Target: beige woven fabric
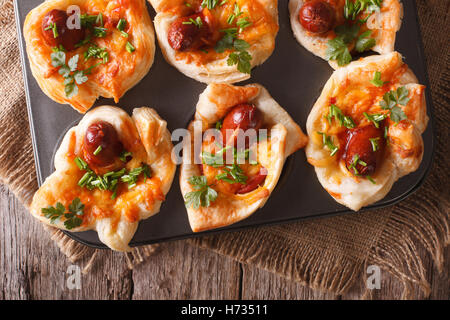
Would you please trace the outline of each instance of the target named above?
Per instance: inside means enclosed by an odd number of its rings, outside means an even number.
[[[363,274],[367,265],[377,264],[394,275],[405,284],[405,298],[412,283],[419,284],[426,295],[429,291],[429,285],[426,279],[426,271],[419,257],[415,243],[420,242],[429,252],[439,269],[443,269],[443,249],[449,242],[449,147],[449,83],[450,79],[449,62],[450,7],[448,1],[438,0],[418,0],[418,9],[425,48],[433,98],[437,141],[435,161],[430,175],[419,191],[405,201],[388,209],[272,227],[256,228],[240,232],[230,233],[189,240],[191,244],[211,249],[245,263],[252,264],[315,288],[326,290],[339,294],[345,292]],[[0,0],[0,94],[1,98],[0,117],[0,182],[8,184],[10,188],[25,205],[29,203],[37,186],[21,71],[12,0]],[[61,232],[47,227],[51,237],[69,259],[75,261],[90,255],[92,262],[95,258],[95,251],[71,240]],[[143,261],[154,251],[152,246],[138,248],[127,255],[130,268]]]

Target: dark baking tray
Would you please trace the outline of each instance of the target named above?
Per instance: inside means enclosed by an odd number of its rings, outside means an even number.
[[[302,149],[288,158],[279,182],[265,206],[243,221],[227,227],[195,234],[191,231],[178,182],[178,169],[170,191],[158,214],[141,222],[130,246],[136,246],[209,233],[242,229],[246,227],[273,224],[354,212],[333,200],[319,183],[312,166],[306,162],[305,154]],[[333,71],[328,63],[308,52],[294,38],[290,26],[287,0],[279,0],[280,29],[278,34],[274,54],[262,65],[252,71],[252,79],[243,83],[257,82],[265,86],[271,94],[289,113],[298,124],[305,130],[306,119],[321,90]],[[48,98],[39,88],[31,73],[22,35],[22,26],[27,13],[42,2],[38,0],[15,1],[18,32],[24,70],[24,78],[35,159],[39,185],[54,171],[53,156],[67,130],[83,117],[69,106],[59,105]],[[183,75],[165,61],[159,48],[157,48],[154,64],[145,78],[122,98],[118,105],[130,113],[134,107],[147,106],[154,107],[167,122],[170,130],[186,127],[193,115],[199,94],[204,90],[205,85]],[[406,62],[417,75],[419,82],[428,86],[428,81],[417,16],[415,2],[410,0],[404,0],[404,19],[397,39],[396,50],[403,54]],[[389,206],[407,197],[422,184],[431,165],[434,147],[433,138],[433,111],[429,89],[426,95],[429,116],[431,120],[426,131],[423,135],[425,150],[423,160],[419,169],[415,172],[397,181],[389,194],[382,200],[364,209],[365,210]],[[106,248],[99,240],[95,231],[88,231],[79,233],[66,232],[70,237],[87,245],[100,248]],[[114,104],[113,100],[101,98],[95,105]],[[151,16],[155,14],[152,8],[148,6]]]

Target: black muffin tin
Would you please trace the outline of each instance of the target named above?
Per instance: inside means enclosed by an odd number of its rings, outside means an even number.
[[[354,212],[337,203],[320,185],[312,166],[307,163],[303,149],[288,158],[277,186],[264,207],[245,220],[227,227],[200,233],[193,233],[189,225],[187,214],[179,186],[179,167],[169,193],[158,214],[141,222],[130,246],[136,246],[209,233],[237,230],[247,227],[281,223]],[[273,97],[306,132],[305,124],[311,109],[333,71],[327,62],[315,56],[302,47],[294,38],[290,25],[287,0],[279,0],[280,29],[277,36],[275,51],[265,63],[252,71],[252,78],[240,84],[259,83],[266,87]],[[16,15],[23,66],[28,109],[38,179],[40,184],[54,171],[53,157],[64,134],[83,116],[69,106],[55,103],[41,91],[30,70],[22,32],[23,23],[28,12],[42,2],[38,0],[15,1]],[[164,60],[161,51],[158,46],[154,63],[150,71],[140,83],[125,94],[117,105],[131,114],[133,108],[147,106],[155,108],[163,119],[167,121],[169,130],[186,127],[194,113],[199,94],[205,89],[205,85],[183,75]],[[418,77],[419,82],[428,86],[428,82],[415,2],[406,0],[404,4],[404,17],[401,29],[397,36],[396,50],[404,56],[406,62]],[[363,210],[385,207],[402,200],[412,193],[422,184],[431,165],[433,152],[433,111],[429,89],[426,93],[428,115],[431,120],[423,136],[425,149],[422,163],[417,171],[400,179],[385,198]],[[87,245],[100,248],[107,248],[99,240],[95,230],[77,233],[65,232],[71,237]],[[116,105],[112,100],[100,98],[95,105]],[[148,5],[149,12],[153,18],[155,11]]]

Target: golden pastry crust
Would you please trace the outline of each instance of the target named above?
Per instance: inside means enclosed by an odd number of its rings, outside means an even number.
[[[403,176],[417,170],[421,162],[424,149],[421,135],[426,129],[428,118],[426,113],[425,86],[417,84],[418,80],[413,73],[403,61],[400,53],[394,52],[386,55],[368,57],[354,62],[345,67],[336,70],[326,84],[321,95],[312,109],[307,121],[307,131],[310,138],[306,151],[308,162],[314,166],[319,180],[324,187],[336,201],[356,211],[383,198],[390,190],[394,182]],[[378,165],[375,174],[371,176],[375,183],[363,177],[353,175],[339,155],[346,148],[345,143],[338,136],[347,129],[335,122],[332,126],[326,118],[331,104],[335,104],[346,116],[350,116],[355,121],[357,128],[370,123],[364,114],[386,114],[387,110],[382,109],[380,105],[384,94],[402,87],[408,90],[408,96],[409,100],[405,106],[398,104],[408,118],[397,123],[390,118],[386,119],[386,145],[382,159]],[[326,133],[340,150],[335,156],[331,156],[328,148],[323,146],[323,136],[317,132]],[[380,72],[383,82],[390,81],[379,88],[371,83],[376,72]]]
[[[136,230],[139,220],[146,219],[158,212],[163,201],[170,188],[174,175],[176,167],[171,158],[173,146],[170,133],[166,127],[166,122],[160,118],[154,109],[145,107],[134,109],[132,117],[117,107],[103,106],[94,109],[86,114],[78,125],[69,130],[65,136],[55,156],[55,172],[48,177],[34,196],[30,209],[31,213],[42,222],[63,229],[67,229],[64,223],[65,219],[58,219],[53,223],[43,214],[42,209],[52,206],[59,202],[67,208],[75,198],[79,198],[85,207],[81,225],[70,230],[74,232],[89,230],[96,230],[101,241],[114,250],[121,251],[130,251],[128,244]],[[106,121],[116,129],[120,140],[126,150],[132,153],[131,159],[124,165],[128,172],[145,164],[149,166],[151,171],[151,177],[146,179],[141,175],[138,179],[135,186],[128,190],[126,183],[119,182],[116,199],[112,197],[113,191],[96,189],[91,190],[78,184],[86,171],[79,168],[75,162],[76,157],[82,158],[82,149],[83,141],[87,128],[98,121]]]
[[[361,33],[366,30],[372,30],[371,37],[376,40],[376,45],[370,50],[383,54],[389,53],[394,51],[396,32],[400,29],[403,16],[403,7],[400,0],[383,0],[379,11],[373,13],[359,33]],[[300,23],[298,18],[300,10],[304,4],[312,0],[290,0],[289,5],[290,17],[291,25],[294,35],[299,43],[303,45],[307,50],[320,57],[326,60],[327,41],[336,37],[336,33],[332,30],[324,34],[313,34],[305,30]],[[345,0],[326,0],[329,4],[335,8],[337,13],[335,25],[340,25],[344,24],[345,20],[343,13],[343,9],[345,4]],[[339,67],[336,61],[330,60],[330,65],[335,69]],[[350,44],[348,49],[354,49]]]
[[[29,13],[26,18],[24,25],[24,36],[31,69],[34,76],[44,93],[56,102],[63,104],[69,104],[81,113],[85,113],[94,103],[98,97],[114,98],[116,104],[122,96],[145,76],[153,63],[155,50],[155,41],[154,30],[146,6],[145,0],[111,0],[47,0]],[[92,37],[91,42],[102,48],[106,48],[109,55],[109,61],[92,69],[91,73],[87,75],[88,81],[79,86],[79,93],[68,99],[65,93],[64,78],[58,73],[58,69],[52,65],[51,56],[53,48],[45,42],[41,26],[43,17],[54,8],[65,11],[72,5],[80,6],[81,14],[97,14],[102,13],[108,36],[102,38]],[[79,55],[78,64],[78,70],[86,70],[98,63],[98,59],[90,59],[86,62],[83,56],[90,44],[86,44],[70,52],[66,52],[66,62],[75,55]],[[116,27],[118,19],[126,19],[128,38],[124,37]],[[135,49],[132,53],[126,51],[127,42],[131,42]]]
[[[169,44],[168,38],[170,25],[180,17],[184,17],[193,13],[193,8],[198,8],[203,0],[149,0],[157,13],[154,20],[157,37],[164,56],[169,63],[187,76],[204,83],[233,83],[245,80],[250,78],[250,74],[239,72],[235,65],[230,66],[227,62],[230,50],[218,54],[213,47],[202,50],[182,51],[176,51]],[[216,31],[234,27],[226,21],[233,12],[236,3],[245,16],[253,23],[241,32],[238,38],[246,41],[251,45],[247,52],[252,56],[251,63],[252,68],[261,64],[269,58],[275,47],[275,40],[278,30],[278,17],[277,0],[233,0],[217,6],[213,10],[203,9],[214,22]],[[190,4],[189,8],[186,3]]]
[[[188,206],[187,210],[190,224],[193,231],[197,232],[222,227],[235,223],[248,217],[259,208],[265,204],[278,181],[286,158],[299,149],[304,147],[308,140],[300,128],[289,115],[270,95],[265,88],[257,84],[253,84],[241,87],[224,84],[210,84],[200,96],[196,109],[195,120],[188,126],[192,137],[194,136],[194,121],[201,121],[202,132],[212,127],[230,111],[235,106],[242,103],[251,103],[260,111],[263,117],[263,127],[268,129],[270,138],[261,140],[258,144],[257,159],[258,163],[267,169],[268,173],[263,185],[250,192],[243,194],[233,194],[222,192],[218,188],[218,198],[208,207],[200,207],[196,209]],[[193,140],[186,142],[185,150],[192,150],[183,154],[183,160],[180,173],[180,185],[183,196],[194,190],[188,179],[194,176],[202,176],[199,166],[194,163],[194,144]]]

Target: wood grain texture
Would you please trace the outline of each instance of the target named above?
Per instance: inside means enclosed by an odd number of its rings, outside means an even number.
[[[340,296],[311,289],[279,276],[248,265],[243,265],[227,257],[220,256],[207,250],[192,247],[183,241],[162,244],[148,261],[132,270],[128,270],[124,256],[107,250],[101,251],[89,273],[81,276],[81,289],[71,289],[67,287],[68,269],[72,264],[57,248],[41,225],[35,220],[9,191],[6,186],[0,185],[0,299],[270,299],[306,300],[313,299],[360,299],[364,291],[364,281],[360,281],[347,295]],[[421,249],[421,256],[428,271],[427,278],[431,284],[431,299],[450,299],[450,285],[448,275],[439,274],[428,255]],[[380,290],[373,290],[367,298],[378,299],[400,299],[403,291],[403,286],[386,272],[382,272],[382,284]],[[425,298],[418,287],[413,287],[413,297],[417,299]],[[450,250],[447,248],[444,270],[450,270]]]

